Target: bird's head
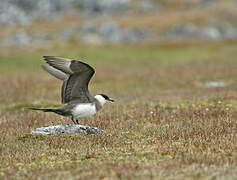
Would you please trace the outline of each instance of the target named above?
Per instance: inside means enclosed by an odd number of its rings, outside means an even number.
[[[99,101],[102,106],[107,102],[110,101],[110,102],[114,102],[114,100],[109,98],[107,95],[101,94],[99,94],[94,97]]]

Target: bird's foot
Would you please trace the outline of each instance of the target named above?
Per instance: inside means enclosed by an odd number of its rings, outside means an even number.
[[[71,120],[72,120],[74,124],[78,124],[77,123],[74,118],[71,118]]]
[[[75,125],[79,125],[79,123],[78,119],[72,117],[71,119]]]

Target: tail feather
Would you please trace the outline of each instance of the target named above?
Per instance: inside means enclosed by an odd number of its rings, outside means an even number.
[[[56,109],[50,108],[29,108],[27,109],[33,110],[37,110],[45,112],[55,112]]]
[[[70,111],[67,111],[69,110],[62,108],[64,107],[54,108],[35,108],[31,107],[33,108],[29,108],[27,109],[33,110],[37,110],[45,112],[53,112],[60,115],[66,116],[70,116],[71,115]]]

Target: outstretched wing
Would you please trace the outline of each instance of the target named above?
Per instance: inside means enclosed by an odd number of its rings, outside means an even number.
[[[66,81],[69,77],[70,76],[60,70],[57,69],[51,66],[42,65],[41,67],[50,74],[58,79],[65,81],[65,79]]]
[[[61,89],[61,102],[64,104],[65,91],[67,83],[67,81],[69,77],[70,76],[61,71],[51,66],[42,65],[42,68],[50,74],[58,79],[62,80],[63,82]]]
[[[66,74],[68,77],[64,83],[62,89],[62,103],[68,103],[72,101],[76,100],[81,103],[88,103],[92,101],[92,99],[93,99],[88,90],[88,85],[90,80],[94,73],[95,72],[93,68],[87,64],[80,61],[63,58],[59,57],[49,56],[44,56],[45,61],[52,67]],[[46,71],[53,75],[52,71],[50,72],[46,70]],[[57,77],[54,73],[54,76],[60,79],[61,78]]]

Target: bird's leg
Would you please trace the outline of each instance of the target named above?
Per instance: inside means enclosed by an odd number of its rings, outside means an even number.
[[[73,117],[72,115],[71,119],[75,125],[76,123],[77,125],[77,123]]]
[[[79,122],[78,119],[76,119],[76,122],[79,126]]]

